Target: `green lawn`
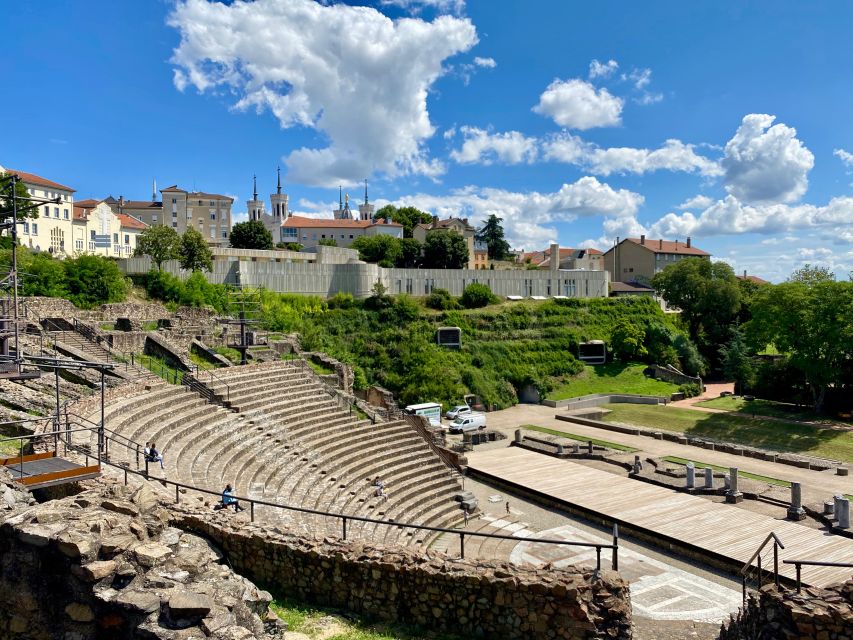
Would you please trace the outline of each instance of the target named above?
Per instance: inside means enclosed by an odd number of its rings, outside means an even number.
[[[288,625],[288,632],[302,633],[312,640],[318,639],[329,640],[422,640],[426,638],[433,640],[454,640],[457,636],[423,631],[415,628],[397,625],[370,624],[354,619],[350,613],[345,617],[335,610],[326,610],[307,606],[288,600],[275,599],[270,608]]]
[[[559,400],[598,393],[621,393],[668,396],[678,390],[678,385],[647,377],[642,374],[647,365],[640,363],[633,363],[627,364],[614,362],[602,365],[586,366],[583,371],[558,387],[548,395],[548,399]]]
[[[584,443],[591,441],[596,445],[630,453],[638,451],[640,449],[621,444],[574,434],[567,432],[530,424],[524,424],[521,428],[535,431],[579,441]]]
[[[0,442],[0,457],[9,457],[18,456],[20,453],[20,440],[13,440],[7,441]],[[4,435],[0,435],[0,438],[4,438],[9,437]]]
[[[704,401],[696,404],[699,406],[737,412],[748,413],[763,416],[786,418],[792,420],[815,421],[827,421],[828,417],[817,414],[805,407],[792,404],[759,399],[748,401],[739,396],[727,396]]]
[[[707,413],[689,409],[648,405],[610,404],[603,406],[611,411],[602,418],[606,422],[628,424],[660,430],[681,432],[689,436],[702,437],[783,452],[799,453],[848,462],[853,461],[853,431],[834,430],[811,425],[745,417],[722,413]]]
[[[322,363],[313,361],[314,360],[307,360],[310,367],[319,375],[329,375],[335,373],[335,369]]]
[[[681,465],[686,466],[688,462],[692,462],[697,469],[701,469],[710,468],[716,471],[727,472],[730,468],[717,465],[691,460],[674,456],[665,456],[661,460]],[[742,471],[739,470],[738,475],[743,477],[776,485],[790,488],[791,482],[775,478]]]

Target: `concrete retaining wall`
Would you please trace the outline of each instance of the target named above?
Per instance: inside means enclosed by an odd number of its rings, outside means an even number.
[[[653,396],[630,394],[591,394],[589,395],[555,401],[546,399],[542,401],[543,405],[551,407],[570,409],[568,410],[596,407],[602,404],[616,403],[650,404],[652,405],[663,404],[669,399],[662,396]]]

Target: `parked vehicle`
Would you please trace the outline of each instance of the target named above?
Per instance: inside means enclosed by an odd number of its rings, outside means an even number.
[[[422,404],[410,405],[405,408],[405,412],[411,415],[418,415],[426,417],[433,426],[441,427],[441,413],[442,405],[438,403],[420,403]]]
[[[471,407],[466,404],[464,405],[459,405],[455,406],[446,413],[445,417],[450,420],[454,420],[459,417],[464,416],[470,415],[472,411]]]
[[[486,425],[486,418],[485,414],[479,413],[471,413],[471,414],[459,417],[449,425],[449,429],[450,433],[462,433],[479,430],[480,429],[485,429]]]

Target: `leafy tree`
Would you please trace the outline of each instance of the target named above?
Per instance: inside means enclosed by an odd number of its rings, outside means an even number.
[[[790,282],[797,282],[805,284],[809,286],[823,282],[830,282],[835,281],[835,274],[829,268],[816,265],[806,264],[802,267],[794,271],[789,279]]]
[[[63,263],[69,300],[79,307],[90,308],[99,304],[119,302],[123,301],[127,295],[128,287],[127,282],[114,260],[96,255],[82,255],[73,259],[66,259]]]
[[[351,247],[359,251],[359,257],[366,262],[376,263],[384,267],[392,267],[402,255],[402,249],[400,240],[392,236],[384,234],[380,234],[375,236],[360,236],[353,241]]]
[[[319,239],[318,245],[323,246],[327,246],[336,247],[338,246],[337,241],[336,239],[332,238],[324,238],[320,240]]]
[[[66,274],[62,262],[45,252],[33,253],[26,251],[19,251],[19,265],[21,288],[21,294],[27,296],[65,297],[69,294],[66,284]]]
[[[469,258],[467,243],[461,235],[452,230],[442,231],[433,230],[427,233],[424,245],[422,266],[426,268],[460,269],[467,266]]]
[[[727,341],[731,327],[735,324],[741,305],[741,294],[737,279],[729,264],[691,256],[668,266],[652,278],[652,285],[669,305],[680,309],[682,320],[687,327],[690,337],[699,347],[700,351],[711,363],[714,369],[719,363],[719,345]]]
[[[160,271],[162,263],[167,260],[178,259],[181,255],[181,239],[179,235],[173,228],[160,225],[155,225],[147,228],[140,234],[137,240],[137,246],[134,252],[134,256],[149,255],[157,268]]]
[[[488,255],[491,260],[505,260],[510,250],[510,245],[504,238],[504,231],[502,225],[502,218],[498,218],[495,214],[491,214],[483,227],[476,233],[475,238],[480,241],[485,242],[488,248]]]
[[[464,307],[470,309],[484,307],[490,304],[496,303],[498,299],[487,285],[479,283],[472,283],[465,287],[462,295],[459,300],[460,304]]]
[[[421,262],[423,247],[422,243],[413,238],[404,238],[399,241],[401,250],[400,255],[395,262],[395,266],[403,268],[415,268],[419,266]]]
[[[207,243],[201,233],[194,228],[189,227],[183,235],[181,239],[180,248],[180,265],[182,269],[188,270],[193,272],[200,271],[212,271],[213,255]]]
[[[416,208],[411,206],[398,208],[389,204],[376,211],[373,217],[374,222],[380,219],[391,220],[403,226],[403,230],[404,238],[413,238],[413,227],[420,223],[429,223],[433,219],[431,215]]]
[[[752,304],[752,319],[746,328],[751,345],[758,347],[773,343],[780,352],[789,354],[790,365],[802,372],[811,393],[813,406],[816,411],[823,411],[827,388],[844,386],[853,358],[853,283],[828,280],[822,277],[806,277],[765,288],[756,295]]]
[[[731,339],[728,344],[721,347],[722,362],[724,375],[735,382],[735,393],[741,395],[751,388],[755,378],[755,373],[750,353],[747,346],[744,334],[740,327],[736,326],[731,330]]]
[[[39,209],[35,208],[21,213],[21,209],[31,204],[28,191],[23,182],[16,182],[15,187],[16,203],[13,203],[12,197],[12,184],[11,180],[3,180],[3,178],[10,175],[8,172],[0,173],[0,219],[10,217],[13,209],[13,204],[18,208],[17,220],[22,220],[29,218],[39,218]]]
[[[610,348],[615,358],[625,361],[629,361],[646,356],[648,353],[644,345],[644,341],[646,336],[646,331],[642,326],[626,319],[621,319],[614,327],[611,333]]]
[[[296,242],[280,242],[276,244],[276,248],[280,249],[284,249],[290,251],[302,251],[302,245]]]
[[[256,220],[252,220],[246,222],[238,223],[233,226],[230,239],[231,247],[235,248],[246,249],[269,250],[273,249],[273,240],[272,235],[260,221]]]

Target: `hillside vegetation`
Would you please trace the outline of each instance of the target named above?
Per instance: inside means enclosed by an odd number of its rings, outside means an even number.
[[[346,295],[325,301],[317,297],[263,293],[263,322],[267,329],[279,332],[299,332],[305,350],[323,351],[354,366],[357,387],[375,383],[394,392],[402,404],[430,401],[456,405],[468,392],[478,395],[486,404],[504,407],[517,403],[519,390],[530,384],[544,395],[585,371],[583,364],[575,358],[578,342],[593,339],[609,341],[612,329],[623,320],[645,327],[650,353],[664,353],[678,365],[675,343],[684,343],[684,337],[649,298],[529,301],[494,305],[482,309],[436,312],[426,308],[410,296],[376,296],[359,302]],[[463,348],[452,351],[435,345],[435,330],[441,326],[461,327]]]

